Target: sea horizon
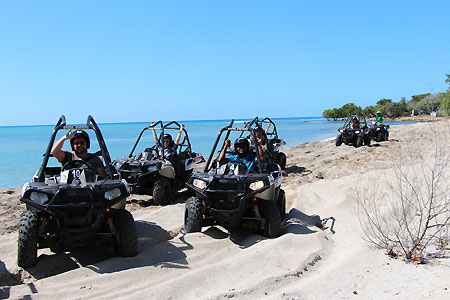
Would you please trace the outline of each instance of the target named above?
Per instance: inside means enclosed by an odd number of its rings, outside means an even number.
[[[10,126],[0,126],[0,155],[7,158],[4,163],[0,165],[0,172],[4,175],[0,177],[0,188],[14,188],[29,182],[42,163],[43,155],[46,150],[56,122],[52,125],[32,125]],[[302,143],[329,139],[337,135],[337,129],[342,125],[338,122],[328,122],[324,117],[290,117],[288,118],[272,118],[277,127],[279,137],[286,142],[286,147],[297,145]],[[142,129],[150,125],[150,122],[118,122],[114,123],[98,123],[112,160],[124,157],[128,157]],[[201,153],[205,158],[209,156],[214,142],[220,129],[228,125],[232,119],[220,119],[218,120],[190,120],[176,121],[180,124],[184,123],[194,152]],[[153,136],[147,131],[143,136],[134,154],[141,152],[147,147],[154,145]],[[94,153],[99,149],[96,141],[88,152]],[[65,134],[66,130],[59,130],[55,141]],[[70,145],[67,141],[62,149],[70,151]],[[53,158],[49,165],[56,166],[60,164]],[[236,122],[249,121],[252,119],[237,118]],[[84,125],[80,124],[67,123],[71,125]],[[88,132],[93,140],[92,132]],[[172,134],[175,139],[176,132]]]

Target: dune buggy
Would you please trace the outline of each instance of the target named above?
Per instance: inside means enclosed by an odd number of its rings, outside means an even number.
[[[175,193],[184,187],[186,182],[191,175],[195,163],[203,162],[203,157],[199,154],[192,152],[190,141],[186,129],[183,129],[183,134],[177,149],[177,153],[170,161],[164,157],[163,153],[159,151],[157,145],[147,148],[142,152],[135,155],[134,153],[145,132],[152,129],[160,131],[159,138],[159,143],[162,144],[163,137],[165,133],[176,130],[178,133],[180,130],[180,124],[174,121],[168,123],[164,125],[162,121],[158,121],[152,125],[144,128],[140,134],[128,157],[115,160],[113,164],[120,173],[123,179],[127,181],[133,193],[139,193],[152,195],[152,201],[154,205],[167,205]],[[162,147],[163,152],[167,150]]]
[[[373,121],[372,124],[369,129],[370,131],[371,138],[377,142],[388,141],[389,139],[389,128],[390,126]]]
[[[219,225],[227,229],[242,227],[260,232],[266,237],[275,237],[281,234],[281,220],[285,214],[286,205],[285,194],[281,187],[281,168],[277,165],[262,161],[257,151],[257,166],[256,171],[249,170],[246,165],[239,161],[233,161],[220,165],[217,159],[213,159],[217,147],[220,141],[226,141],[232,133],[236,137],[242,137],[250,134],[256,140],[255,131],[250,124],[243,128],[233,127],[233,120],[230,125],[220,130],[209,157],[203,171],[195,173],[191,176],[186,185],[196,195],[187,199],[185,206],[184,227],[186,233],[199,232],[203,226]],[[234,153],[233,149],[229,146],[227,153]]]
[[[26,204],[27,210],[21,214],[19,229],[18,246],[18,265],[22,267],[29,267],[37,264],[37,252],[38,248],[54,247],[68,249],[91,246],[98,242],[105,241],[113,244],[119,255],[124,257],[135,256],[137,252],[137,236],[133,216],[125,209],[126,199],[129,194],[126,181],[122,180],[111,164],[111,160],[100,130],[92,117],[88,117],[86,125],[82,126],[67,126],[65,116],[61,116],[54,129],[41,166],[34,176],[31,182],[25,183],[22,189],[20,200]],[[51,151],[58,130],[90,129],[94,130],[100,149],[95,155],[101,156],[105,164],[106,176],[97,175],[95,169],[85,160],[71,160],[61,167],[48,167]]]
[[[355,147],[359,147],[363,145],[370,146],[371,138],[371,134],[366,121],[365,117],[362,115],[349,115],[346,120],[342,128],[338,129],[339,133],[336,138],[335,142],[336,146],[341,146],[342,142],[347,145],[352,145]]]

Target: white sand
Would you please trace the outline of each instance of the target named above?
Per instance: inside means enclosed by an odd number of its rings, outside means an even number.
[[[203,228],[203,233],[186,234],[182,233],[184,204],[178,203],[163,207],[141,207],[147,197],[133,195],[136,205],[127,205],[135,217],[138,234],[138,255],[133,258],[114,257],[105,249],[91,249],[55,254],[46,249],[40,250],[37,266],[22,271],[16,264],[17,246],[17,223],[23,206],[18,203],[20,188],[0,190],[2,233],[0,240],[0,297],[18,299],[30,297],[34,299],[184,299],[325,299],[450,299],[450,259],[444,259],[425,265],[416,265],[388,257],[383,250],[376,249],[363,240],[355,200],[356,188],[368,186],[371,178],[390,175],[393,160],[407,141],[423,146],[429,124],[391,126],[391,142],[376,143],[373,147],[356,148],[348,146],[334,147],[334,141],[308,143],[286,148],[288,163],[283,185],[286,192],[289,212],[284,221],[283,235],[275,239],[268,239],[250,232],[239,230],[230,234],[220,227]],[[324,230],[315,227],[315,216],[336,218],[333,235],[330,227]]]

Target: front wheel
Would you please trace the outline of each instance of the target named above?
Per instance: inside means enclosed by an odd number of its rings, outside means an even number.
[[[371,142],[371,137],[370,136],[366,136],[364,140],[364,144],[367,146],[370,146]]]
[[[285,191],[282,189],[280,189],[277,201],[277,206],[279,210],[280,214],[280,218],[283,219],[286,214],[286,200]]]
[[[389,133],[386,129],[385,134],[385,141],[388,141],[389,139]]]
[[[363,137],[358,137],[356,143],[356,147],[361,147],[363,144]]]
[[[169,201],[171,188],[170,183],[168,179],[164,177],[159,177],[155,182],[154,184],[152,196],[153,204],[156,205],[166,205]]]
[[[184,228],[185,233],[200,232],[203,224],[203,214],[202,201],[194,196],[187,199],[185,205]]]
[[[17,261],[19,267],[27,268],[33,266],[37,263],[37,254],[38,232],[38,223],[39,217],[38,213],[28,210],[21,214],[20,219],[19,229],[18,244],[18,252]]]
[[[263,232],[263,235],[267,237],[272,238],[278,237],[281,233],[281,219],[280,212],[275,202],[268,200],[260,200],[259,205],[262,215],[264,216],[265,224]]]
[[[342,142],[342,135],[338,134],[340,135],[337,135],[336,139],[336,143],[335,141],[337,147],[341,146]]]
[[[133,216],[130,212],[126,210],[121,209],[115,211],[113,218],[114,225],[116,226],[117,232],[117,239],[116,237],[118,252],[119,256],[124,257],[131,257],[136,256],[137,252],[137,234]]]
[[[380,132],[379,134],[378,132],[377,138],[377,142],[379,142],[383,141],[385,136],[384,137],[384,133]]]
[[[280,152],[279,152],[277,156],[276,162],[280,167],[283,171],[285,169],[286,165],[286,155],[284,153]]]

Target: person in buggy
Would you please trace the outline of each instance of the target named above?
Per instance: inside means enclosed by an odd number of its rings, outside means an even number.
[[[377,111],[375,116],[376,120],[375,119],[376,124],[381,125],[383,122],[383,116],[381,112],[382,111]]]
[[[169,134],[164,134],[163,139],[163,148],[161,145],[158,139],[156,132],[154,128],[152,128],[152,132],[156,143],[156,146],[160,155],[163,156],[163,151],[164,153],[164,158],[169,159],[167,160],[172,160],[176,154],[182,133],[185,126],[184,124],[181,124],[179,133],[178,134],[175,143],[173,140],[171,135]],[[156,124],[153,122],[151,122],[151,126],[152,125]]]
[[[360,129],[361,127],[361,125],[358,119],[356,118],[358,117],[353,117],[351,127],[353,129]]]
[[[246,166],[248,170],[255,171],[256,169],[256,159],[257,161],[256,153],[250,151],[250,147],[248,139],[242,137],[238,137],[234,143],[235,154],[225,157],[226,149],[231,146],[231,141],[228,139],[225,140],[223,148],[218,158],[219,164],[224,164],[230,162],[238,161],[242,161]],[[264,157],[262,148],[260,144],[260,139],[257,139],[257,145],[258,151],[262,161],[264,161]]]
[[[51,150],[52,155],[64,166],[66,164],[71,161],[77,160],[81,160],[88,163],[95,170],[98,175],[102,176],[106,176],[106,172],[103,164],[101,159],[97,155],[89,153],[87,151],[90,147],[90,139],[88,134],[83,130],[76,130],[73,134],[70,129],[69,132],[59,139],[53,146]],[[66,140],[70,140],[72,152],[62,150],[63,145]],[[88,165],[80,163],[80,168],[88,168]]]

